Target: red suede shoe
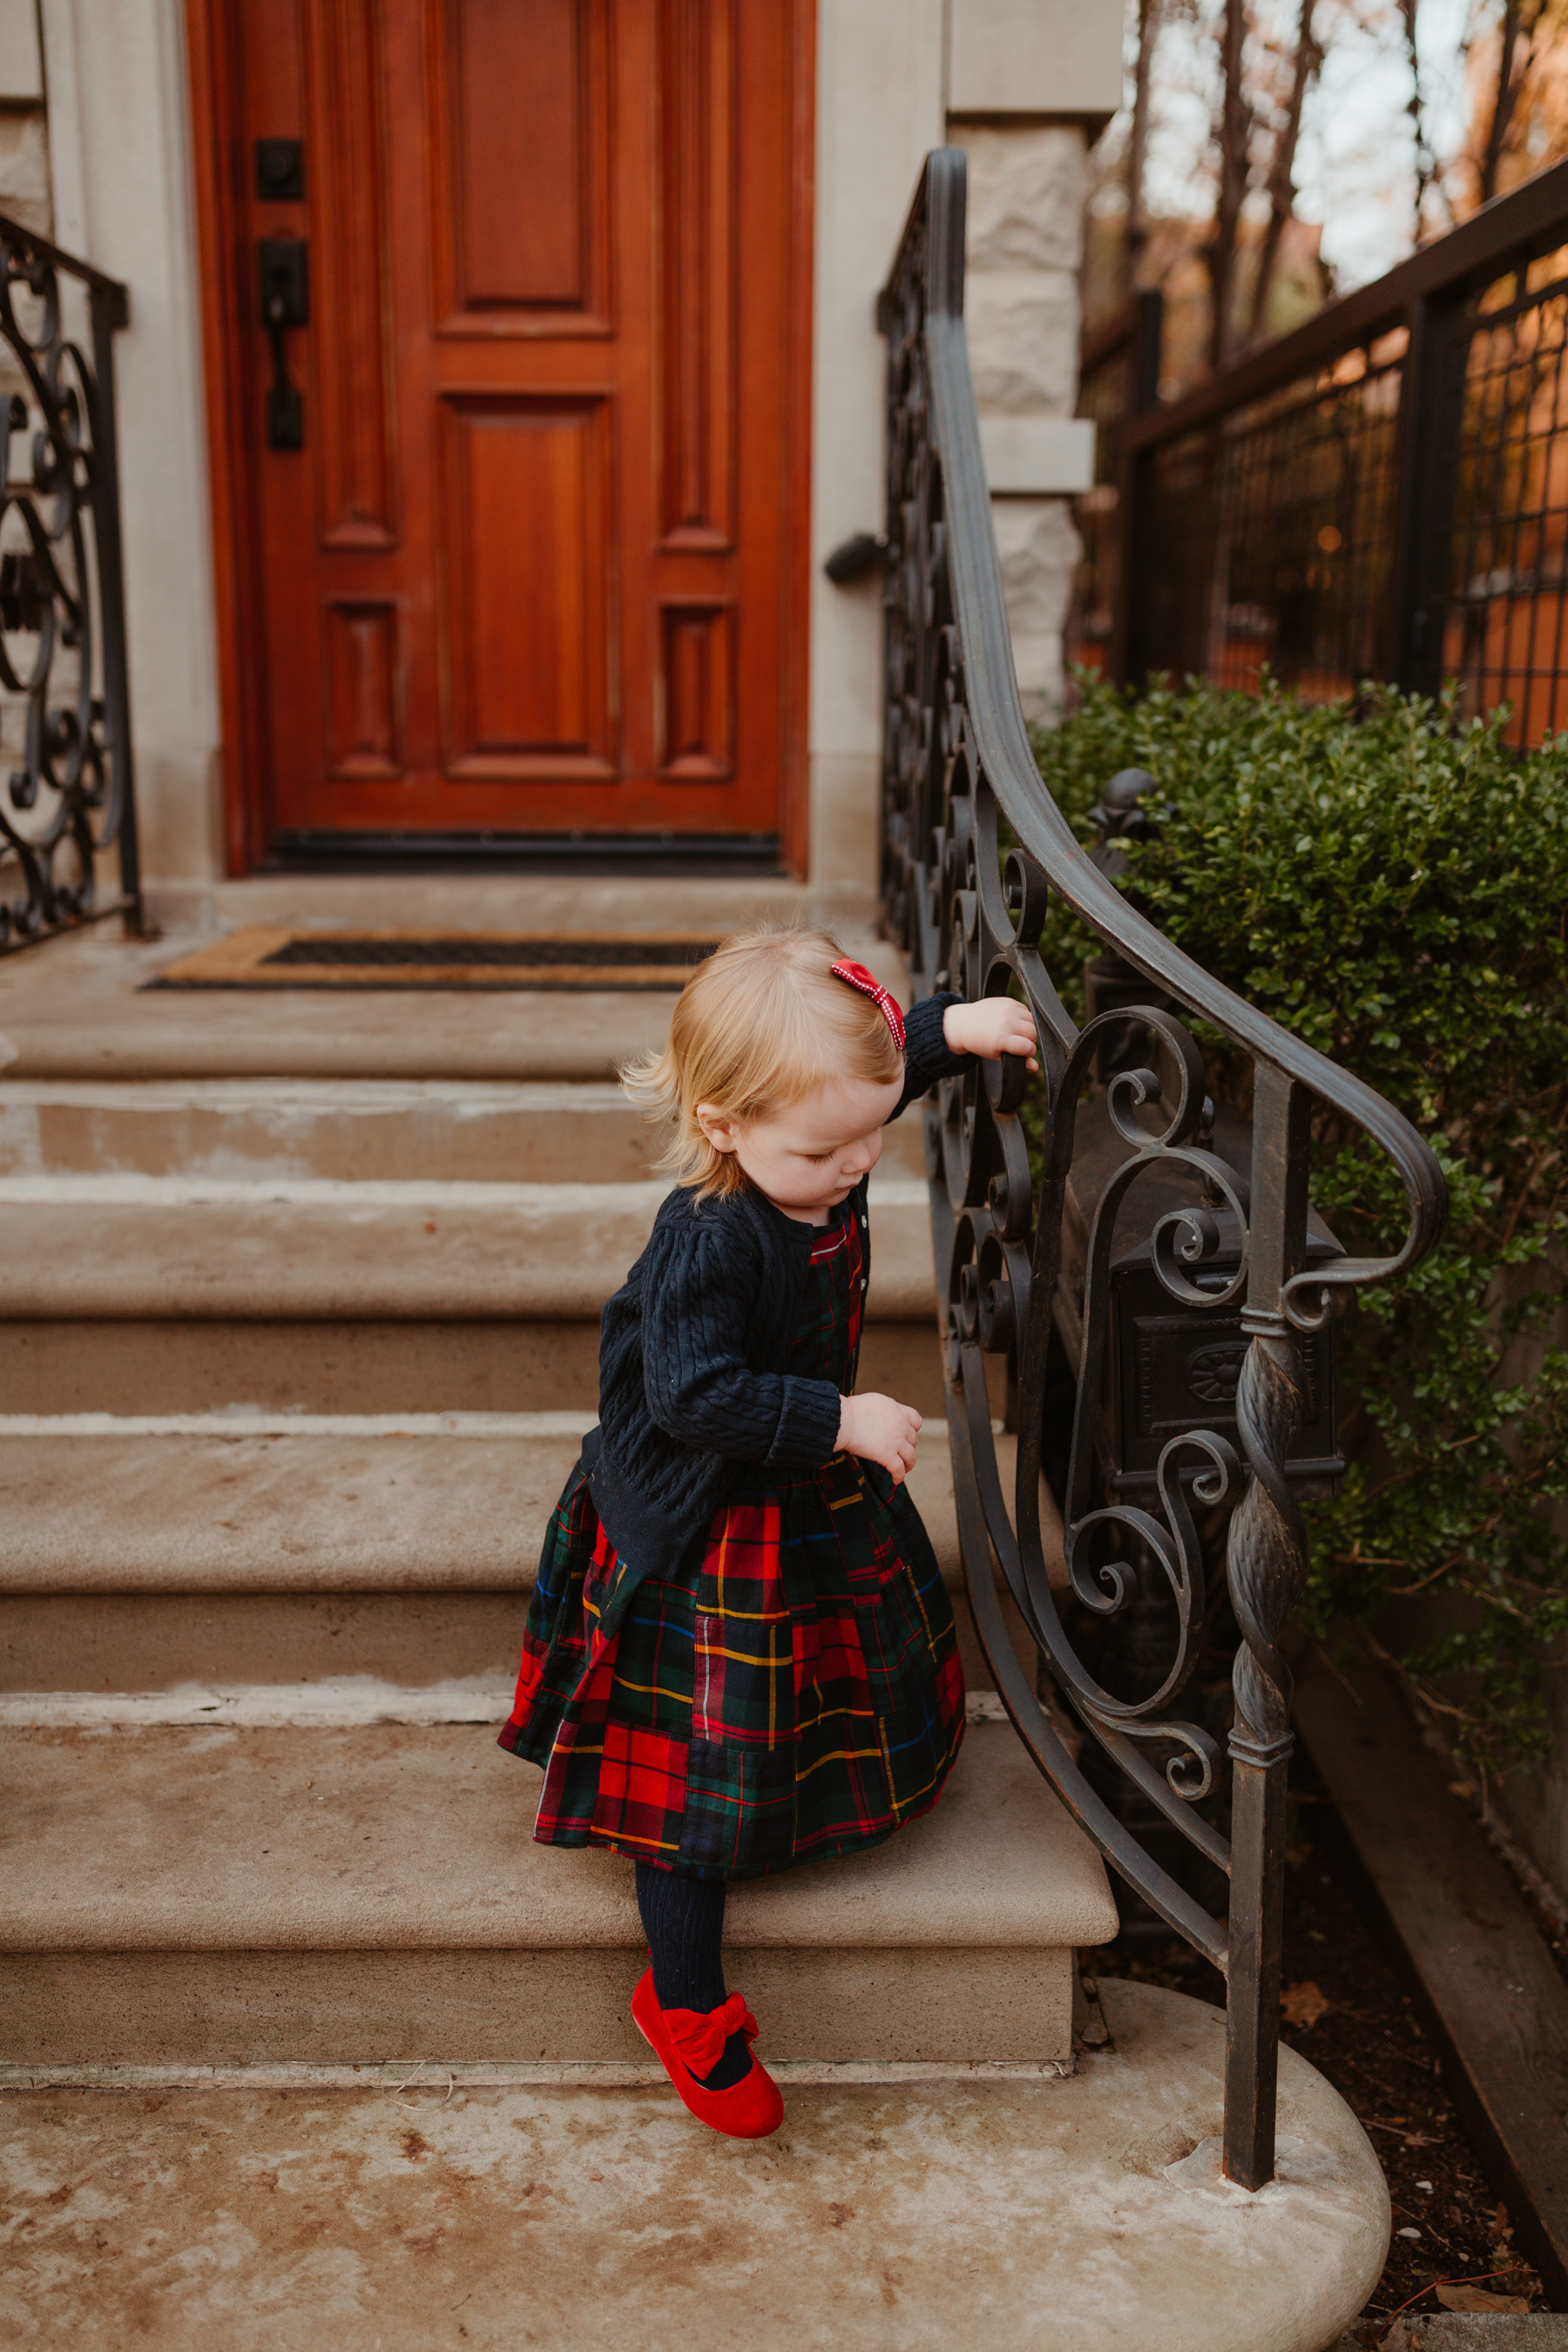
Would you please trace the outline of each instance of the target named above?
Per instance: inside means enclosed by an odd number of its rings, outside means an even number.
[[[635,1987],[631,2005],[634,2021],[659,2059],[687,2108],[703,2124],[725,2136],[744,2139],[762,2138],[776,2130],[784,2116],[783,2098],[776,2084],[753,2054],[749,2074],[727,2090],[708,2090],[698,2078],[716,2067],[729,2036],[739,2030],[754,2041],[759,2029],[738,1991],[710,2012],[661,2009],[656,1997],[651,1966]]]

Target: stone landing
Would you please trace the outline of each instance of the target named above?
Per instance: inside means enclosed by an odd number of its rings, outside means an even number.
[[[1255,2199],[1206,2187],[1204,2143],[1220,2124],[1223,2018],[1206,2005],[1148,1987],[1101,1983],[1111,2042],[1065,2081],[941,2070],[785,2069],[786,2122],[772,2141],[737,2145],[705,2133],[642,2067],[598,2081],[486,2084],[429,2068],[400,2090],[317,2087],[298,2069],[290,2085],[5,2089],[5,2201],[15,2218],[0,2295],[0,2333],[98,2352],[136,2336],[169,2352],[379,2352],[419,2344],[686,2352],[692,2344],[756,2352],[1323,2352],[1359,2310],[1379,2274],[1388,2237],[1388,2200],[1373,2153],[1349,2108],[1302,2058],[1282,2052],[1280,2130],[1290,2138],[1289,2175]]]

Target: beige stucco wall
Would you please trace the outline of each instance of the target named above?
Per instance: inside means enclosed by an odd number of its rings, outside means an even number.
[[[874,303],[892,257],[924,156],[943,137],[944,0],[820,0],[818,27],[809,748],[811,759],[812,881],[867,887],[876,877],[880,721],[881,579],[876,569],[851,585],[836,589],[822,573],[826,554],[857,530],[881,529],[886,348],[875,326]]]
[[[56,241],[131,286],[131,322],[115,345],[132,712],[143,874],[163,888],[174,918],[199,911],[204,885],[222,870],[220,740],[195,236],[191,181],[188,91],[182,0],[40,0]]]

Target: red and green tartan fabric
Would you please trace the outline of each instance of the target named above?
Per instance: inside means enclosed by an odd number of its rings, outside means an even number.
[[[838,1454],[823,1469],[778,1475],[745,1466],[707,1532],[668,1579],[644,1578],[613,1637],[597,1629],[618,1565],[580,1469],[569,1479],[547,1534],[527,1624],[514,1710],[500,1745],[546,1769],[534,1836],[543,1843],[602,1846],[695,1876],[745,1879],[879,1843],[935,1802],[963,1735],[963,1677],[950,1605],[929,1539],[910,1496],[878,1465]],[[842,1210],[817,1244],[790,1370],[851,1389],[858,1349],[867,1253],[857,1216]]]

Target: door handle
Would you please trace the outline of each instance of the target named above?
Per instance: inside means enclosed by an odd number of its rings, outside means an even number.
[[[303,239],[281,236],[261,238],[258,246],[261,317],[271,344],[273,376],[267,401],[268,446],[273,451],[297,451],[304,447],[304,417],[302,394],[289,379],[285,339],[286,330],[305,327],[309,322],[308,247]]]

